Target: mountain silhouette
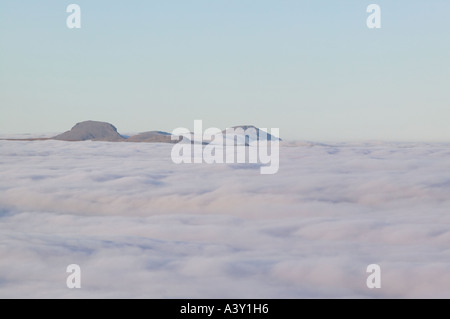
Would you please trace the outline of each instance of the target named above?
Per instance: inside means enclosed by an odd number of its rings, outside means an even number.
[[[145,132],[126,138],[119,134],[116,128],[110,123],[94,121],[86,121],[77,124],[69,131],[56,136],[51,139],[65,141],[86,141],[90,140],[95,141],[120,142],[149,143],[169,143],[174,144],[184,139],[180,137],[176,140],[172,140],[173,134],[161,131],[151,131]],[[252,125],[243,125],[241,126],[235,126],[229,129],[222,131],[223,135],[223,142],[232,139],[231,144],[242,145],[248,146],[260,141],[281,141],[281,139],[263,131]],[[194,143],[194,136],[192,132],[186,142]],[[202,144],[206,145],[213,141],[202,141]]]
[[[71,130],[52,138],[56,140],[67,141],[85,141],[89,140],[96,141],[101,141],[116,142],[126,140],[117,131],[116,127],[110,124],[105,122],[90,121],[87,121],[76,124]]]
[[[172,140],[172,134],[166,132],[158,131],[151,131],[147,132],[141,133],[130,137],[125,141],[129,142],[144,143],[177,143],[181,140],[180,139]]]

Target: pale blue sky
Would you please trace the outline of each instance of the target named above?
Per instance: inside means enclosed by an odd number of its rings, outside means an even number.
[[[194,119],[203,119],[205,127],[225,127],[243,124],[280,128],[281,137],[287,139],[328,140],[409,140],[450,141],[450,0],[393,0],[387,1],[339,0],[243,0],[103,1],[20,0],[0,2],[0,133],[63,132],[82,120],[102,120],[116,125],[120,132],[136,132],[156,129],[170,131],[177,127],[192,128]],[[82,11],[82,29],[72,31],[66,27],[66,6],[72,3],[80,4]],[[382,11],[382,30],[369,30],[366,25],[366,7],[372,3],[380,4]]]

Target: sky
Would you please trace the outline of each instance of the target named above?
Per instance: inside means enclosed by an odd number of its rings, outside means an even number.
[[[264,128],[279,128],[281,138],[319,141],[346,140],[450,141],[450,86],[450,2],[446,0],[419,1],[299,0],[225,0],[120,1],[46,0],[36,1],[25,0],[0,2],[0,134],[61,132],[84,120],[98,120],[113,123],[121,133],[155,130],[171,131],[178,127],[193,128],[194,119],[202,119],[205,127],[226,127],[249,124]],[[81,29],[68,29],[66,25],[66,7],[74,2],[81,7]],[[381,29],[368,29],[366,7],[374,2],[381,7]]]

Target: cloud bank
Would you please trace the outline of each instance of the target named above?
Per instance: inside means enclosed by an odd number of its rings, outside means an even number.
[[[176,165],[170,160],[171,145],[88,142],[70,143],[57,141],[25,142],[0,141],[0,297],[96,298],[101,297],[134,298],[281,298],[324,297],[341,298],[450,297],[450,159],[450,144],[356,144],[318,145],[311,143],[290,143],[280,149],[280,169],[277,175],[259,175],[259,165],[224,164],[220,165]],[[69,290],[66,286],[66,266],[75,263],[82,268],[82,290]],[[371,290],[366,287],[366,266],[375,263],[382,267],[382,289]]]

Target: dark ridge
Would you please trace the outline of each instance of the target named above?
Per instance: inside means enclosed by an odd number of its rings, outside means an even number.
[[[112,125],[108,123],[103,122],[91,121],[87,121],[76,124],[71,130],[52,138],[56,140],[67,141],[85,141],[89,140],[96,141],[104,141],[113,142],[124,141],[125,139],[118,133],[116,128]]]

